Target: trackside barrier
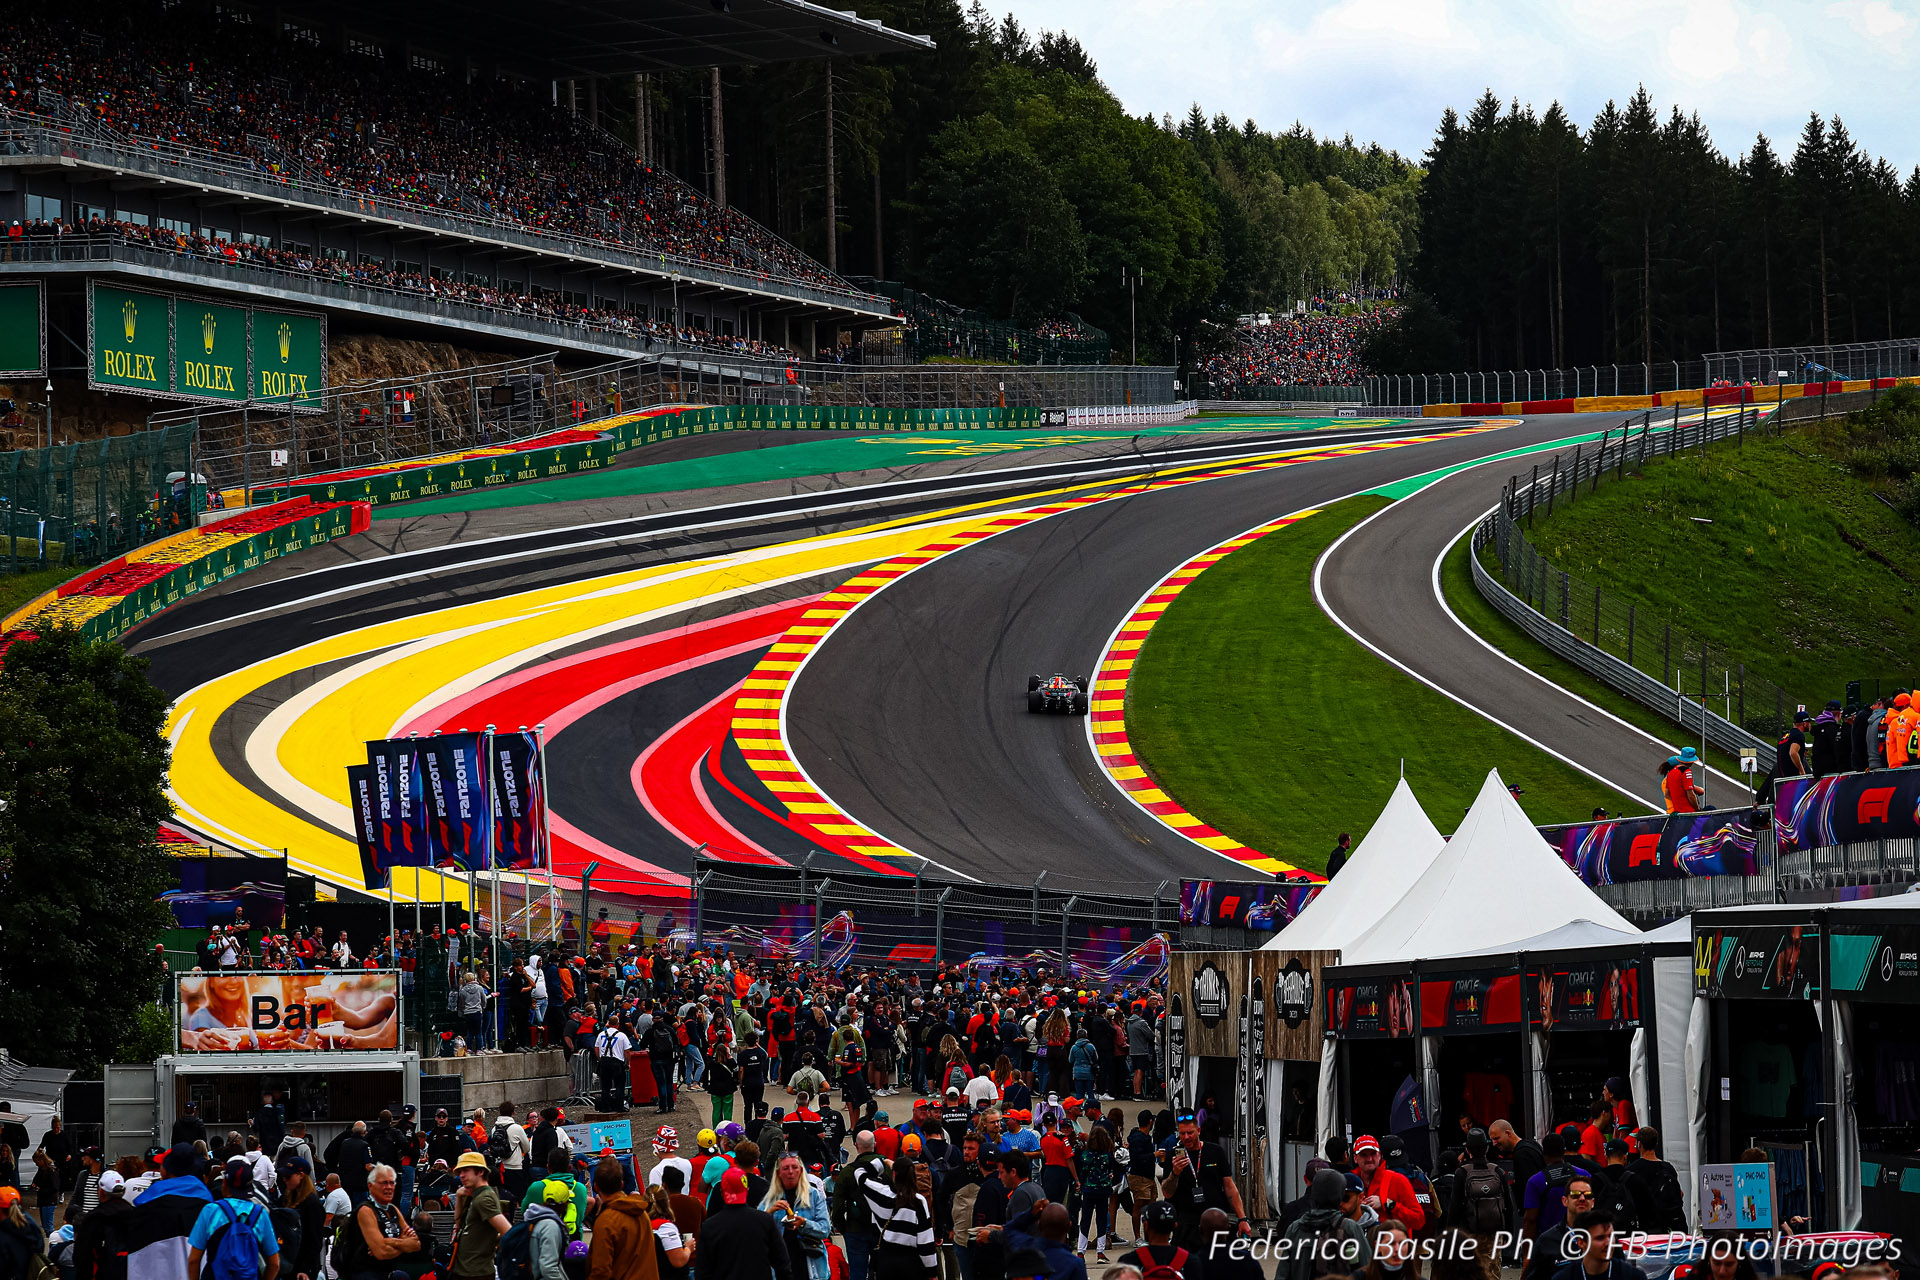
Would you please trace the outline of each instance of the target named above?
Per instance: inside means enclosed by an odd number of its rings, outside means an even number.
[[[1068,425],[1080,426],[1127,425],[1131,424],[1162,425],[1180,422],[1197,414],[1199,402],[1190,400],[1171,404],[1097,407],[1069,409],[1066,413]]]
[[[1179,881],[1162,880],[1150,896],[1117,893],[1089,880],[1081,890],[1045,873],[1025,886],[835,869],[831,874],[807,867],[773,867],[696,856],[693,864],[694,914],[684,940],[691,946],[725,947],[748,954],[787,956],[830,964],[908,969],[1043,965],[1058,974],[1064,952],[1077,980],[1100,985],[1136,985],[1164,974],[1170,936],[1179,929]]]
[[[110,640],[169,606],[233,576],[310,546],[367,529],[371,513],[366,503],[317,504],[305,495],[235,519],[153,542],[63,584],[7,617],[3,630],[6,641],[38,628],[69,624],[94,640]]]
[[[1748,673],[1743,663],[1710,665],[1708,645],[1651,618],[1638,617],[1635,606],[1608,598],[1599,587],[1582,583],[1547,561],[1520,530],[1538,507],[1576,500],[1583,485],[1595,486],[1609,474],[1641,469],[1660,455],[1705,448],[1711,442],[1741,439],[1760,422],[1747,412],[1684,423],[1675,420],[1656,438],[1652,414],[1621,424],[1618,436],[1536,465],[1530,479],[1515,475],[1503,490],[1499,505],[1476,525],[1470,540],[1469,558],[1476,587],[1492,606],[1543,646],[1697,736],[1703,732],[1709,742],[1735,754],[1744,747],[1768,751],[1795,704],[1781,688]],[[1499,578],[1483,563],[1482,550],[1490,548],[1500,569]],[[1640,667],[1659,665],[1659,679]]]
[[[582,426],[594,437],[546,447],[447,460],[366,475],[316,476],[299,483],[253,490],[254,501],[274,501],[303,494],[319,501],[351,500],[380,505],[591,471],[608,466],[622,453],[673,438],[736,430],[855,430],[875,432],[919,431],[932,427],[982,430],[1040,428],[1043,412],[1036,408],[965,408],[915,409],[764,405],[735,405],[709,408],[664,408],[623,415]]]
[[[1901,385],[1920,385],[1920,377],[1908,376],[1809,383],[1683,389],[1644,395],[1575,397],[1541,400],[1433,403],[1422,406],[1422,417],[1479,417],[1601,412],[1633,412],[1663,408],[1716,407],[1749,404],[1770,405],[1795,400],[1892,389]]]

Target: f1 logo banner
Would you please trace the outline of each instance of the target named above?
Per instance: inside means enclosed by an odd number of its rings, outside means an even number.
[[[1776,780],[1774,787],[1774,817],[1776,838],[1781,852],[1798,852],[1841,844],[1920,836],[1920,768],[1901,769],[1834,775],[1822,778],[1796,777]]]
[[[1751,875],[1759,873],[1757,833],[1766,819],[1765,810],[1743,808],[1538,828],[1541,836],[1588,885],[1723,875]]]

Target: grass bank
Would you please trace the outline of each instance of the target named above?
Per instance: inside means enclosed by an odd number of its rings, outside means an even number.
[[[78,568],[59,567],[42,569],[36,568],[14,573],[0,572],[0,619],[82,571]]]
[[[1128,688],[1128,736],[1155,781],[1189,811],[1245,844],[1296,865],[1320,870],[1340,831],[1359,837],[1391,793],[1404,756],[1408,777],[1437,826],[1450,832],[1494,766],[1523,788],[1522,806],[1540,823],[1577,820],[1598,804],[1614,810],[1621,796],[1382,662],[1329,621],[1312,599],[1311,570],[1325,547],[1388,500],[1370,496],[1347,500],[1231,554],[1197,578],[1165,613],[1140,653]]]
[[[1920,637],[1920,534],[1887,494],[1890,480],[1866,469],[1904,461],[1900,448],[1861,444],[1860,431],[1837,424],[1790,429],[1784,434],[1651,463],[1642,475],[1607,484],[1537,521],[1529,537],[1552,564],[1636,606],[1640,617],[1707,639],[1715,654],[1738,661],[1809,705],[1843,695],[1847,681],[1910,678]]]

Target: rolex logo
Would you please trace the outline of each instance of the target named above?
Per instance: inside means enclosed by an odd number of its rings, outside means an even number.
[[[278,329],[278,338],[279,356],[282,362],[286,363],[290,358],[292,331],[289,323],[283,320]]]
[[[130,298],[123,302],[123,324],[126,342],[130,343],[135,340],[137,313],[137,303]]]
[[[211,311],[204,313],[202,321],[202,334],[204,350],[207,354],[211,355],[214,349],[216,336],[217,322]]]

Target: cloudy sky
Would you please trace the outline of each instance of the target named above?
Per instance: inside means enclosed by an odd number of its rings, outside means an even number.
[[[1842,117],[1857,143],[1905,171],[1920,163],[1916,62],[1920,62],[1920,0],[1324,0],[987,0],[995,15],[1012,12],[1029,31],[1064,28],[1074,33],[1097,61],[1103,79],[1132,113],[1183,115],[1191,103],[1272,129],[1299,120],[1322,136],[1348,134],[1417,156],[1426,150],[1443,107],[1466,108],[1484,89],[1543,108],[1557,98],[1584,129],[1609,98],[1624,102],[1643,81],[1664,113],[1673,103],[1698,113],[1723,151],[1738,155],[1763,130],[1787,154],[1810,110]]]

